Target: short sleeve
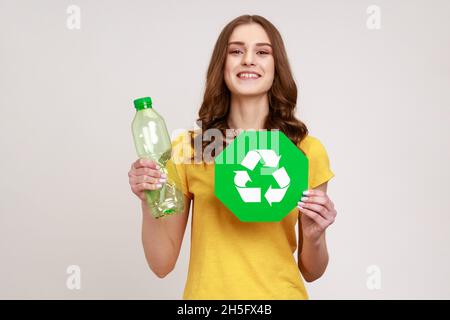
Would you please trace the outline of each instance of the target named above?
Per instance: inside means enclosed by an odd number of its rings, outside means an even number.
[[[189,133],[187,131],[182,133],[175,137],[172,141],[172,154],[171,159],[167,162],[168,174],[168,179],[174,181],[176,184],[181,186],[183,192],[188,198],[193,199],[193,194],[190,192],[188,180],[188,166],[191,162],[189,155],[192,149],[190,145]]]
[[[303,150],[307,157],[309,162],[309,176],[308,180],[309,188],[314,188],[328,181],[335,176],[330,167],[330,163],[328,155],[326,150],[323,144],[316,138],[311,136],[307,136],[300,144],[300,148]]]

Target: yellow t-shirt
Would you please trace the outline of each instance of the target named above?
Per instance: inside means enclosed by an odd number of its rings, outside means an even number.
[[[182,299],[194,299],[198,300],[211,299],[217,300],[222,299],[238,300],[247,299],[309,299],[294,254],[298,243],[295,230],[298,219],[298,209],[294,209],[279,222],[241,222],[214,194],[214,163],[183,163],[191,151],[188,134],[181,134],[172,141],[173,155],[183,191],[192,201],[191,243],[189,269]],[[309,188],[313,188],[331,179],[334,175],[329,166],[329,160],[325,149],[319,140],[311,136],[306,136],[299,145],[309,160]]]

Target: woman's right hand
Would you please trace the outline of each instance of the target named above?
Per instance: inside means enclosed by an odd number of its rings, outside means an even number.
[[[132,191],[137,197],[143,201],[146,199],[144,191],[147,190],[155,190],[161,188],[163,183],[167,182],[167,177],[164,173],[159,170],[160,168],[155,161],[141,158],[132,163],[130,171],[128,173],[130,186]]]

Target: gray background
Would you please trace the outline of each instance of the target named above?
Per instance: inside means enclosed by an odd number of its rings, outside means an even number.
[[[306,122],[312,135],[318,137],[327,148],[336,177],[330,182],[329,193],[338,210],[338,219],[328,232],[330,263],[325,276],[307,286],[312,299],[450,298],[450,241],[449,226],[450,202],[448,194],[450,135],[450,1],[136,1],[10,1],[0,0],[0,169],[0,298],[60,299],[181,299],[187,273],[190,239],[190,219],[176,269],[164,279],[159,279],[147,268],[140,240],[141,215],[139,200],[131,193],[127,173],[135,155],[130,126],[134,113],[132,99],[142,96],[153,96],[155,108],[165,117],[170,131],[192,127],[203,95],[206,71],[215,41],[225,24],[241,14],[261,14],[275,24],[282,34],[299,89],[299,117]],[[69,30],[66,26],[67,8],[71,3],[81,7],[81,30]],[[68,265],[80,265],[82,290],[69,290],[66,286]],[[381,7],[381,30],[369,30],[366,25],[368,5]],[[367,267],[377,265],[381,271],[381,289],[369,291]]]

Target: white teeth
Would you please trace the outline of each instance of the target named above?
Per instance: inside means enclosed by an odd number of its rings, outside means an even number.
[[[238,75],[238,77],[243,78],[259,78],[259,76],[255,74],[242,73]]]

